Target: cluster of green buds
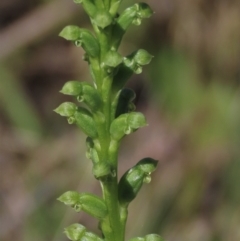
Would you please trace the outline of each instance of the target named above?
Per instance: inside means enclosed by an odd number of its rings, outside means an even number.
[[[65,95],[72,96],[75,101],[63,103],[54,111],[66,118],[69,124],[75,124],[87,135],[86,142],[87,149],[86,157],[92,161],[93,167],[93,175],[100,182],[103,194],[102,198],[92,194],[73,191],[67,191],[57,199],[78,212],[83,211],[98,219],[101,237],[88,231],[81,224],[75,223],[65,229],[65,233],[70,240],[77,241],[124,241],[127,216],[129,204],[137,195],[143,184],[151,182],[151,173],[156,169],[157,161],[150,158],[145,158],[141,160],[118,180],[118,151],[122,138],[147,125],[146,118],[142,113],[135,111],[134,99],[136,95],[133,90],[125,87],[127,81],[134,74],[140,74],[144,65],[149,64],[153,56],[143,49],[135,51],[127,56],[123,56],[119,53],[118,48],[125,33],[131,24],[140,25],[143,19],[150,17],[154,13],[147,3],[136,3],[119,13],[119,6],[123,0],[73,0],[77,4],[81,4],[90,19],[93,28],[92,31],[72,25],[66,27],[58,34],[65,39],[72,42],[78,47],[82,47],[85,52],[83,59],[88,62],[93,84],[83,81],[71,80],[65,84],[60,92]],[[129,241],[163,241],[158,234],[151,234],[144,237],[133,238]]]

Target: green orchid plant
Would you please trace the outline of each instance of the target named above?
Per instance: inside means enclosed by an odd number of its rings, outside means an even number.
[[[81,4],[90,19],[94,31],[92,31],[73,25],[64,28],[59,35],[65,39],[72,42],[78,47],[82,47],[85,52],[83,59],[88,63],[93,83],[72,80],[67,82],[60,92],[65,95],[69,95],[76,99],[75,103],[71,102],[62,103],[55,111],[62,116],[66,117],[69,124],[75,124],[87,135],[86,142],[87,149],[86,156],[92,161],[93,167],[92,171],[94,176],[100,183],[102,190],[102,197],[87,193],[79,193],[75,191],[67,191],[57,199],[78,212],[83,211],[99,220],[99,228],[101,232],[101,237],[89,231],[82,225],[78,223],[73,224],[65,229],[65,233],[70,240],[75,241],[124,241],[129,204],[136,196],[143,184],[151,182],[151,173],[156,169],[157,161],[151,158],[145,158],[141,160],[124,174],[118,182],[118,150],[123,137],[132,133],[142,127],[146,126],[146,120],[143,114],[135,111],[134,99],[136,95],[133,90],[125,87],[127,80],[134,74],[141,74],[143,66],[149,64],[153,56],[143,49],[137,50],[124,58],[117,50],[126,31],[131,24],[140,25],[142,20],[149,17],[154,13],[147,3],[136,3],[119,14],[118,10],[122,0],[73,0],[77,4]],[[133,238],[129,241],[164,241],[158,234],[151,234],[144,237]]]

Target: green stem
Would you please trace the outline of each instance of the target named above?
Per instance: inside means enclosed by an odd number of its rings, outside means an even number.
[[[104,180],[101,181],[102,190],[103,192],[103,197],[107,206],[109,214],[108,218],[109,224],[109,226],[106,231],[105,235],[106,241],[124,241],[124,226],[120,219],[120,212],[118,198],[118,174],[117,176],[118,168],[117,158],[118,156],[118,147],[119,147],[118,143],[109,143],[108,150],[108,156],[108,161],[111,165],[113,169],[112,174],[113,172],[112,176],[110,176]]]
[[[101,179],[101,184],[103,196],[108,209],[108,215],[105,220],[101,222],[101,227],[105,240],[106,241],[124,241],[124,237],[125,223],[121,221],[119,204],[118,197],[118,161],[117,163],[118,155],[119,143],[111,141],[110,131],[110,127],[112,120],[112,116],[113,114],[111,109],[112,95],[112,89],[113,75],[105,68],[104,64],[104,60],[106,55],[110,49],[110,42],[112,37],[112,33],[111,28],[106,29],[102,29],[93,24],[94,31],[99,41],[101,54],[99,60],[99,65],[95,63],[91,63],[94,67],[97,85],[101,95],[103,103],[102,111],[105,119],[104,123],[98,125],[99,140],[101,148],[99,152],[99,161],[103,163],[109,163],[112,169],[112,173],[113,174]],[[109,9],[111,4],[110,0],[104,0],[105,9]]]
[[[103,107],[103,111],[105,118],[104,126],[101,127],[102,131],[99,131],[100,136],[99,136],[101,147],[100,162],[107,162],[111,165],[112,169],[112,175],[109,176],[101,181],[101,185],[104,199],[107,206],[109,215],[108,216],[107,221],[103,222],[102,226],[102,230],[104,234],[106,241],[124,241],[124,234],[122,226],[120,220],[120,215],[118,197],[118,176],[117,178],[118,166],[117,160],[118,152],[118,143],[112,144],[109,130],[111,122],[111,92],[112,80],[113,78],[111,74],[106,73],[107,70],[101,69],[102,75],[102,93]],[[106,51],[102,51],[103,56]]]
[[[102,182],[103,196],[108,209],[109,215],[109,226],[110,234],[108,233],[104,233],[105,235],[106,241],[123,241],[124,239],[121,227],[120,221],[119,208],[118,201],[117,176],[108,179]]]
[[[108,219],[109,227],[102,227],[105,237],[106,241],[124,241],[124,235],[122,231],[120,220],[119,208],[118,195],[118,182],[117,173],[118,169],[117,162],[118,150],[118,146],[116,145],[110,148],[110,139],[111,139],[109,131],[110,126],[111,122],[111,94],[110,96],[112,77],[105,77],[104,81],[105,81],[104,87],[102,92],[103,96],[103,105],[104,103],[103,109],[105,117],[105,126],[104,128],[105,138],[101,138],[101,158],[100,162],[107,162],[111,165],[113,174],[105,179],[101,181],[103,196],[107,206],[109,214]]]
[[[102,228],[106,241],[124,241],[124,235],[122,227],[120,220],[119,206],[118,197],[118,181],[117,174],[118,168],[117,164],[118,146],[113,146],[116,147],[112,149],[112,152],[110,152],[110,140],[110,135],[107,131],[107,137],[101,142],[101,158],[100,162],[109,162],[112,167],[112,175],[109,176],[101,181],[101,185],[104,199],[107,206],[109,215],[108,214],[107,224],[103,225]],[[110,118],[110,112],[107,117]],[[109,120],[105,122],[109,124]]]

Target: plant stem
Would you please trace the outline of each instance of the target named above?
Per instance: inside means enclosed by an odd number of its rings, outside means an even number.
[[[112,171],[112,175],[105,179],[101,181],[101,185],[104,199],[107,206],[109,215],[108,219],[109,225],[109,229],[110,233],[103,230],[106,240],[107,241],[123,241],[124,239],[122,230],[120,222],[119,208],[118,197],[118,176],[117,174],[118,168],[117,164],[118,146],[115,145],[111,150],[110,147],[110,135],[109,131],[111,119],[111,94],[110,96],[111,88],[111,83],[112,81],[110,76],[104,80],[107,83],[103,83],[104,87],[102,90],[103,98],[103,109],[105,117],[105,137],[101,144],[102,151],[101,149],[101,158],[100,162],[107,162],[111,165]]]
[[[101,185],[104,199],[107,206],[109,215],[108,218],[109,226],[107,230],[103,230],[106,240],[107,241],[124,241],[124,235],[122,231],[120,220],[119,208],[118,195],[118,177],[117,173],[118,169],[117,163],[118,147],[113,149],[110,153],[110,135],[109,130],[110,116],[110,110],[109,106],[110,94],[108,100],[109,101],[104,102],[104,106],[106,122],[106,127],[107,131],[105,140],[101,144],[101,149],[102,147],[101,153],[102,153],[100,162],[107,162],[111,165],[112,169],[112,175],[101,181]]]
[[[124,241],[124,235],[122,227],[120,220],[119,205],[118,198],[118,174],[117,176],[118,168],[117,158],[118,156],[118,144],[111,145],[110,129],[111,119],[112,114],[111,111],[111,94],[113,77],[111,73],[109,74],[106,69],[100,68],[101,76],[101,94],[103,102],[103,107],[102,107],[105,119],[104,127],[102,126],[103,130],[100,131],[101,135],[104,135],[104,137],[99,136],[101,148],[100,162],[107,163],[111,164],[112,171],[112,175],[101,181],[101,185],[102,189],[103,197],[107,206],[109,215],[108,214],[107,226],[106,223],[102,225],[102,230],[104,234],[106,241]],[[101,34],[98,33],[101,51],[101,64],[108,50],[109,52],[109,42],[111,37],[108,33],[101,31]]]
[[[117,185],[117,176],[115,176],[103,182],[102,181],[103,196],[108,209],[109,215],[109,221],[111,233],[110,237],[105,237],[107,241],[123,241],[124,239],[121,227],[119,213]]]

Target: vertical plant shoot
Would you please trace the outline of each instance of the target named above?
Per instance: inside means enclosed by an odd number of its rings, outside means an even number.
[[[153,12],[147,3],[136,3],[119,13],[120,0],[74,0],[75,3],[81,5],[90,18],[93,29],[89,30],[73,25],[67,26],[60,32],[59,36],[71,42],[78,47],[82,47],[85,52],[84,58],[88,63],[93,85],[83,81],[70,80],[62,87],[61,94],[72,96],[74,102],[65,102],[55,109],[55,112],[66,118],[69,124],[76,124],[86,135],[86,155],[92,162],[93,176],[101,183],[102,191],[102,197],[87,193],[79,193],[75,191],[67,191],[57,199],[78,212],[83,211],[99,220],[99,227],[102,235],[99,237],[80,224],[76,223],[66,228],[64,232],[70,240],[77,241],[125,241],[125,229],[129,204],[135,199],[143,184],[151,182],[151,173],[156,169],[157,161],[150,158],[145,158],[141,160],[118,180],[118,151],[122,138],[147,125],[146,118],[142,113],[135,111],[134,99],[136,95],[134,91],[125,87],[128,80],[132,75],[142,73],[143,66],[149,64],[153,56],[144,49],[136,50],[126,56],[122,56],[118,49],[125,33],[130,25],[141,25],[142,20],[150,17]],[[164,241],[158,234],[151,234],[144,237],[133,238],[129,241]]]

